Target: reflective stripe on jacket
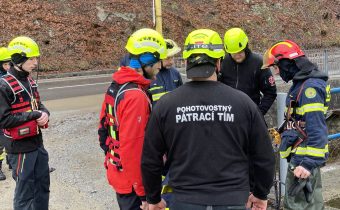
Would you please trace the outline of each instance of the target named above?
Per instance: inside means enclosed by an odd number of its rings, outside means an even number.
[[[172,67],[168,69],[162,68],[156,76],[156,80],[155,80],[151,83],[149,91],[152,96],[153,105],[155,105],[160,98],[167,93],[177,88],[183,84],[180,73],[179,73],[177,69],[176,69]]]

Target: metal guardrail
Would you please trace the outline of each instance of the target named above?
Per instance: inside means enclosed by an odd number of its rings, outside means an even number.
[[[332,140],[340,138],[340,133],[336,133],[338,134],[334,134],[328,135],[328,140]]]
[[[312,62],[316,63],[318,65],[319,69],[323,71],[328,73],[328,75],[340,75],[340,48],[331,48],[327,49],[317,49],[305,50],[306,56],[308,56]]]
[[[304,51],[306,55],[312,62],[316,63],[321,71],[327,72],[329,76],[334,75],[340,75],[340,48],[329,48],[327,49],[316,49],[304,50]],[[175,57],[175,66],[178,68],[185,68],[185,61],[180,57]],[[262,54],[264,53],[260,53],[258,54]]]
[[[330,94],[339,93],[340,93],[340,87],[336,88],[332,88],[330,92],[332,93]]]

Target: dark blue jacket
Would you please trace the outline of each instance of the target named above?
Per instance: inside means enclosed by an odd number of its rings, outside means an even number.
[[[306,140],[302,142],[299,146],[294,149],[293,146],[298,137],[299,133],[294,126],[287,126],[285,131],[282,134],[282,140],[280,148],[280,154],[282,158],[290,158],[290,162],[297,166],[301,165],[302,166],[310,171],[317,167],[324,165],[328,156],[328,141],[327,137],[328,133],[325,116],[330,100],[330,86],[326,84],[327,76],[316,69],[312,70],[304,70],[296,74],[293,80],[293,84],[288,93],[286,100],[286,116],[289,105],[292,103],[291,115],[296,121],[300,121],[304,125],[300,127],[308,134]]]
[[[149,91],[152,96],[153,105],[155,105],[158,100],[164,95],[169,92],[175,89],[183,84],[181,76],[177,69],[176,68],[172,67],[168,69],[162,68],[156,76],[156,80],[155,80],[151,83]]]

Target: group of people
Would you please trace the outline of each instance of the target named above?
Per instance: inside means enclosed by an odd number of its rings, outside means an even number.
[[[286,100],[285,125],[280,129],[282,140],[280,147],[280,155],[289,161],[288,175],[285,181],[286,190],[284,205],[285,209],[324,209],[321,182],[320,169],[325,163],[328,156],[327,127],[325,121],[325,116],[330,98],[330,89],[327,84],[328,76],[319,70],[316,65],[309,61],[299,46],[291,40],[280,41],[269,48],[262,57],[250,51],[247,34],[241,28],[233,28],[226,31],[223,41],[217,32],[209,29],[200,29],[192,31],[186,38],[183,50],[183,57],[186,62],[186,76],[191,80],[183,85],[177,71],[171,67],[173,62],[174,51],[179,52],[178,46],[174,41],[165,39],[155,30],[144,28],[133,33],[129,38],[125,47],[128,53],[124,59],[119,70],[113,74],[113,81],[106,92],[100,115],[100,123],[98,131],[100,145],[105,155],[104,165],[106,169],[108,182],[115,190],[120,210],[148,209],[153,210],[169,209],[173,210],[234,209],[266,209],[268,195],[273,182],[275,160],[271,143],[264,117],[276,98],[276,84],[271,69],[286,82],[293,81]],[[170,192],[170,196],[163,195]]]
[[[286,100],[285,124],[281,130],[280,156],[289,160],[284,209],[323,209],[323,202],[320,169],[325,163],[328,156],[327,131],[325,116],[330,98],[330,88],[326,84],[328,77],[309,61],[299,46],[290,40],[280,41],[269,48],[262,57],[250,51],[247,34],[240,27],[227,30],[223,40],[217,32],[209,29],[193,30],[186,38],[183,49],[183,57],[186,62],[186,76],[190,81],[183,84],[180,73],[173,67],[174,56],[182,50],[172,39],[166,39],[154,29],[144,28],[133,33],[128,39],[126,45],[127,54],[121,63],[121,67],[112,76],[112,82],[107,91],[102,106],[98,131],[100,144],[105,156],[104,166],[109,184],[114,188],[120,210],[135,210],[139,209],[160,210],[164,209],[183,210],[266,209],[268,195],[273,184],[275,159],[264,116],[276,99],[276,85],[271,69],[286,82],[293,81]],[[47,151],[44,149],[41,129],[48,128],[49,112],[40,100],[37,86],[30,73],[38,67],[40,52],[38,44],[32,38],[21,36],[13,39],[6,48],[0,50],[0,68],[2,75],[0,82],[0,154],[5,147],[12,170],[12,176],[16,183],[13,205],[15,210],[28,209],[48,210],[50,181]]]

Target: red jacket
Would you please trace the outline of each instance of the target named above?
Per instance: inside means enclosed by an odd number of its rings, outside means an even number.
[[[131,68],[125,67],[121,67],[121,69],[113,74],[113,80],[105,96],[100,115],[100,123],[98,131],[100,144],[106,155],[105,165],[107,169],[107,177],[109,182],[117,193],[122,194],[131,193],[133,188],[138,196],[145,196],[144,188],[142,183],[141,170],[141,156],[144,139],[145,129],[151,111],[150,100],[145,91],[150,86],[150,81],[146,79]],[[115,135],[110,134],[110,124],[116,130]],[[120,89],[125,91],[117,98],[117,94]],[[112,160],[119,162],[119,164],[113,164]],[[122,89],[121,88],[125,83],[129,83]],[[114,154],[114,159],[110,159]],[[116,166],[121,164],[121,168]],[[113,113],[116,108],[116,114]]]

